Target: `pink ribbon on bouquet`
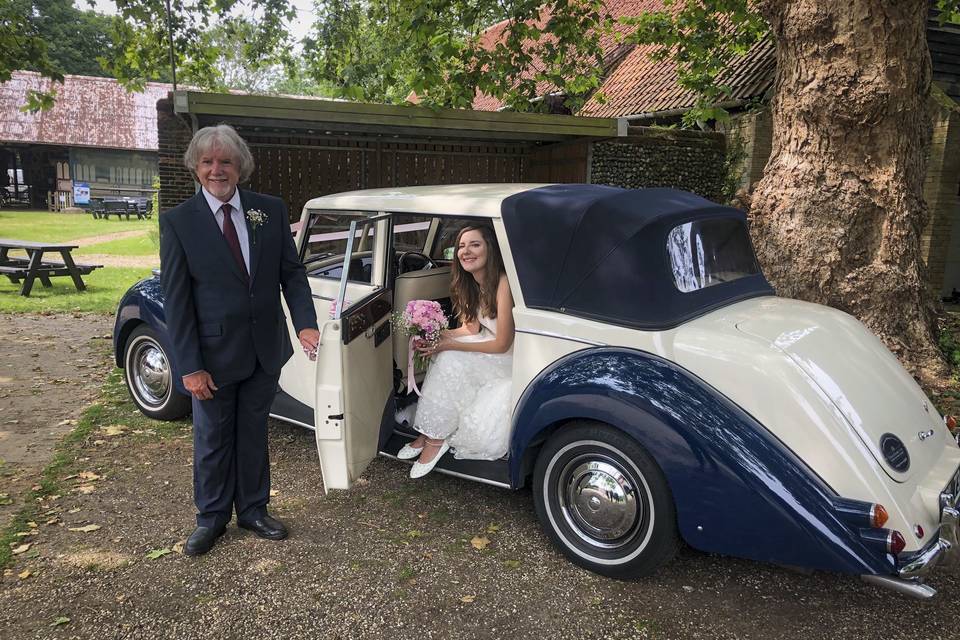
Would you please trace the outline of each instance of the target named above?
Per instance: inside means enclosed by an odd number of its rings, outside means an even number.
[[[413,390],[418,396],[422,397],[422,394],[416,383],[415,377],[414,354],[415,354],[414,347],[415,340],[417,340],[417,336],[411,336],[408,345],[408,367],[407,376],[408,380],[407,391],[408,395]]]

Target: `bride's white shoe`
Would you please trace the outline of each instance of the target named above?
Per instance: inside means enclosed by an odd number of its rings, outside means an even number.
[[[445,440],[434,457],[430,462],[426,463],[414,462],[409,474],[410,478],[414,479],[422,477],[432,471],[434,467],[441,457],[450,449],[450,445]]]
[[[401,460],[409,460],[417,458],[423,452],[423,447],[417,448],[411,446],[411,443],[407,443],[397,452],[396,457]]]

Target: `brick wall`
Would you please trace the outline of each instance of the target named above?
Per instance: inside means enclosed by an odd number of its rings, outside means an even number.
[[[960,209],[960,199],[958,195],[958,183],[960,175],[960,115],[948,108],[941,107],[935,111],[931,144],[923,195],[929,209],[929,222],[921,237],[921,252],[927,264],[929,281],[934,291],[947,296],[955,286],[960,291],[960,239],[955,219]]]
[[[765,167],[770,156],[772,145],[772,120],[768,109],[762,109],[734,115],[728,128],[727,134],[730,138],[727,145],[731,147],[736,139],[742,147],[745,154],[740,169],[741,173],[740,188],[749,193],[753,187],[762,177]]]
[[[168,98],[157,102],[157,112],[158,144],[159,156],[158,161],[160,181],[159,206],[161,212],[174,207],[195,194],[195,183],[192,175],[183,165],[183,155],[192,137],[192,130],[189,123],[174,114],[172,100]]]
[[[725,150],[725,138],[724,134],[643,127],[630,127],[628,137],[595,143],[592,149],[589,182],[630,188],[669,187],[690,191],[712,200],[720,200],[723,189]]]

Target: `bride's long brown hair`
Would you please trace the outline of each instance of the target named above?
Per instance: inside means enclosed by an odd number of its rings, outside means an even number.
[[[476,320],[482,310],[489,318],[497,318],[497,303],[496,298],[500,277],[505,271],[500,251],[493,228],[483,224],[469,224],[460,230],[456,237],[450,292],[453,309],[461,323],[465,324]],[[461,238],[464,233],[473,230],[479,231],[487,247],[487,257],[483,272],[483,278],[486,289],[482,290],[473,275],[463,269],[458,256]]]

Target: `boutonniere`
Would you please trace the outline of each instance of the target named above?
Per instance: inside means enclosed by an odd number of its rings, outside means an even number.
[[[267,220],[268,216],[266,213],[258,209],[251,209],[246,211],[246,218],[250,226],[253,233],[253,242],[256,243],[257,232],[258,228]]]

